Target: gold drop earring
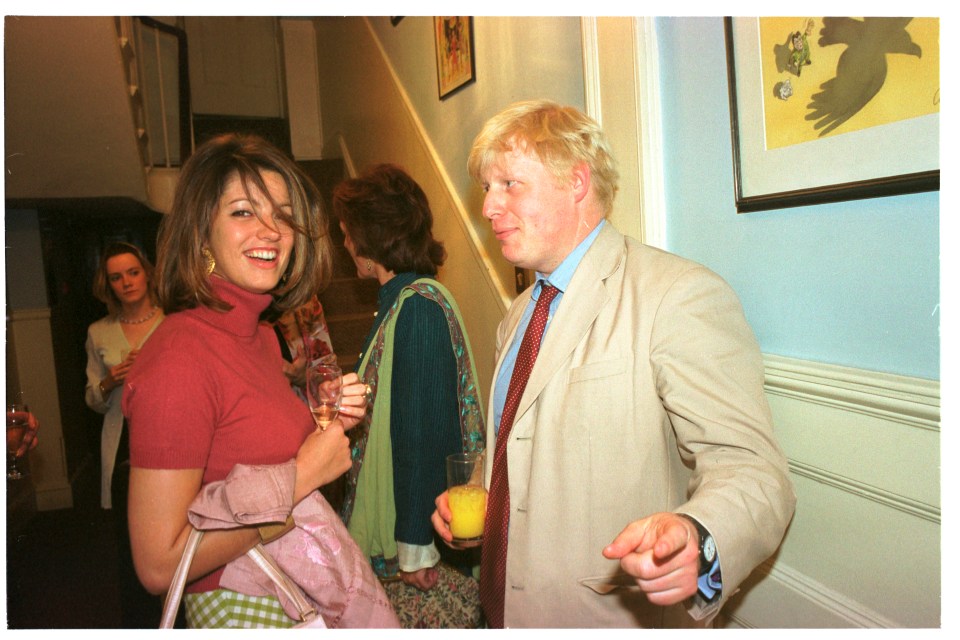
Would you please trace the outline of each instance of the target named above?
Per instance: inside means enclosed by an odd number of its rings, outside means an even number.
[[[216,261],[213,255],[208,248],[202,248],[202,253],[206,261],[206,271],[207,275],[212,274],[216,267]]]

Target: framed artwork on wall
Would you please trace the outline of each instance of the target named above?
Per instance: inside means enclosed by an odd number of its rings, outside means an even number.
[[[814,18],[808,17],[726,18],[725,32],[733,156],[735,201],[738,213],[939,190],[939,20],[935,18]]]
[[[434,30],[436,50],[439,100],[445,99],[458,90],[475,81],[475,67],[472,17],[434,17]]]

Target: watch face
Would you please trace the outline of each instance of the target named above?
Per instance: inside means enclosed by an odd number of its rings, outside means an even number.
[[[705,558],[708,563],[712,563],[714,561],[716,554],[716,547],[715,542],[712,536],[707,536],[703,542],[703,547],[702,551]]]

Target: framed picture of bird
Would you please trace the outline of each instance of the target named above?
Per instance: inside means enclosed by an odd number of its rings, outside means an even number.
[[[724,20],[733,153],[735,202],[739,213],[909,193],[939,190],[939,133],[940,101],[939,22],[938,18],[848,17],[729,17]]]
[[[474,50],[473,17],[434,17],[434,32],[436,52],[439,98],[443,100],[472,82],[476,80]]]

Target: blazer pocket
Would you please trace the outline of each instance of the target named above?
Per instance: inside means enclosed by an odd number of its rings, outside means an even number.
[[[628,360],[624,358],[588,363],[570,370],[569,381],[570,384],[608,377],[616,376],[624,374],[628,368]]]
[[[588,588],[600,595],[606,595],[616,591],[625,589],[630,590],[639,590],[639,586],[633,577],[625,573],[594,577],[582,578],[578,580],[579,584]]]

